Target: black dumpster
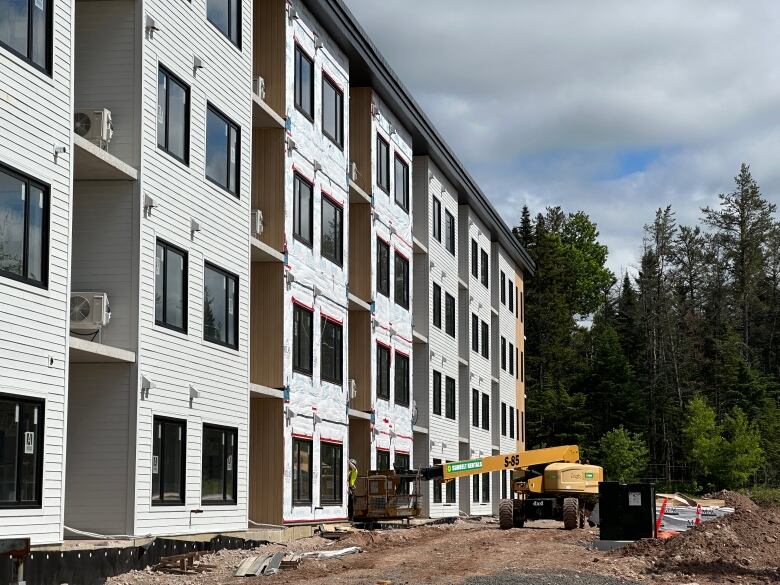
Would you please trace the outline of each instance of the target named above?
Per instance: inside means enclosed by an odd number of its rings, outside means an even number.
[[[656,510],[655,505],[655,488],[653,484],[647,483],[639,483],[623,484],[616,482],[599,482],[599,504],[600,536],[601,540],[634,540],[655,537]]]

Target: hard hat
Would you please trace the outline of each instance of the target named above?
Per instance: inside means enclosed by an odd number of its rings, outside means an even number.
[[[349,461],[349,463],[355,466],[357,466],[357,462],[354,458],[350,458]]]

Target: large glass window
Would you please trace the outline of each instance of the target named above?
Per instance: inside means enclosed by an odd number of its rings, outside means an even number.
[[[472,399],[471,403],[472,411],[472,426],[479,427],[479,422],[480,394],[477,389],[472,389]]]
[[[442,503],[442,480],[432,480],[433,496],[433,503]],[[438,466],[442,464],[442,459],[433,459],[433,466]]]
[[[441,242],[441,231],[442,227],[441,208],[441,203],[439,199],[434,196],[432,200],[432,230],[433,236],[437,241]]]
[[[292,441],[292,479],[293,501],[293,505],[311,505],[312,501],[312,467],[313,453],[311,440],[294,437]]]
[[[204,425],[203,430],[202,461],[202,478],[201,499],[203,504],[235,504],[237,500],[237,452],[238,446],[237,429],[208,425]]]
[[[381,344],[377,344],[377,397],[387,400],[390,399],[390,348]]]
[[[514,374],[515,348],[513,344],[509,342],[508,351],[508,355],[509,361],[508,368],[509,374],[515,375]]]
[[[513,406],[509,406],[509,438],[515,438],[515,409]]]
[[[432,402],[433,400],[432,408],[433,414],[441,415],[442,411],[441,407],[442,405],[442,380],[441,373],[437,371],[433,371],[432,376],[433,393]]]
[[[159,417],[154,417],[153,422],[152,484],[152,505],[173,504],[183,505],[185,501],[186,427],[186,421]]]
[[[205,268],[204,291],[204,340],[238,349],[238,278],[213,265],[206,263]]]
[[[482,393],[482,427],[485,431],[490,429],[490,401],[489,394],[485,393]]]
[[[187,326],[187,253],[158,239],[156,250],[155,275],[155,324],[186,333]]]
[[[296,173],[294,176],[294,214],[293,221],[294,233],[293,231],[294,238],[309,247],[312,247],[313,237],[313,185],[300,175]]]
[[[479,504],[480,493],[479,489],[480,481],[480,474],[476,474],[472,476],[472,501]]]
[[[189,128],[190,88],[185,83],[161,66],[158,73],[158,98],[157,125],[158,146],[175,158],[186,164],[189,162]]]
[[[410,457],[408,453],[402,453],[397,451],[395,452],[394,469],[397,470],[408,470],[410,467]],[[408,483],[404,485],[408,487]]]
[[[322,256],[328,259],[339,266],[343,266],[343,208],[328,197],[323,195],[322,201],[321,252]]]
[[[376,456],[377,454],[377,470],[390,470],[390,455],[389,450],[377,449]]]
[[[294,100],[296,109],[311,121],[313,121],[314,111],[314,64],[312,59],[302,50],[300,46],[296,45],[295,50],[295,57]]]
[[[377,138],[377,159],[376,163],[377,167],[377,184],[381,189],[389,194],[390,182],[389,159],[389,153],[390,151],[388,142],[378,135]]]
[[[480,324],[479,318],[476,314],[472,313],[471,334],[471,339],[472,351],[479,352],[479,346]]]
[[[207,108],[206,153],[206,175],[208,179],[235,195],[239,195],[240,175],[240,128],[210,104]]]
[[[456,390],[454,378],[448,376],[446,377],[445,400],[445,417],[454,421],[456,417]]]
[[[487,288],[489,287],[489,264],[488,255],[485,250],[481,250],[481,281],[483,285]]]
[[[51,72],[52,0],[0,0],[0,44],[26,60],[37,68],[49,73]]]
[[[343,464],[343,445],[329,442],[320,442],[320,505],[341,505],[343,501],[343,491],[344,483],[342,474]]]
[[[471,269],[471,273],[474,278],[479,278],[479,249],[476,240],[472,239],[471,242],[471,252],[470,259]]]
[[[377,238],[377,292],[389,298],[390,292],[390,248],[389,244]]]
[[[407,309],[409,308],[409,281],[410,277],[409,272],[409,261],[396,251],[394,261],[395,303]]]
[[[323,74],[322,79],[322,124],[323,134],[341,148],[343,148],[344,142],[344,130],[343,126],[344,108],[344,100],[342,91],[327,75]]]
[[[395,203],[408,213],[409,209],[409,169],[408,164],[396,155],[394,170],[395,174],[394,189]]]
[[[500,270],[500,300],[501,304],[506,304],[506,277],[504,272]]]
[[[441,301],[442,293],[440,285],[434,283],[432,286],[432,311],[433,309],[432,321],[434,326],[441,329],[442,325],[442,318],[441,314],[442,308]]]
[[[409,381],[410,375],[409,357],[396,351],[395,356],[395,403],[404,406],[409,406],[410,402],[410,385]]]
[[[241,0],[208,0],[207,5],[207,17],[231,42],[240,47],[241,16],[240,11]]]
[[[490,503],[490,473],[482,473],[482,503]]]
[[[501,402],[501,435],[506,437],[507,433],[507,406],[505,402]]]
[[[0,275],[42,287],[47,285],[49,216],[49,190],[44,185],[4,167],[0,166]]]
[[[446,249],[453,255],[455,255],[455,250],[456,246],[455,241],[455,218],[450,212],[445,210],[445,221],[446,239],[445,243],[446,245]]]
[[[15,507],[41,507],[42,471],[44,436],[44,405],[43,401],[5,395],[0,395],[0,508]]]
[[[507,351],[506,342],[506,338],[501,335],[501,352],[500,350],[501,358],[500,356],[501,368],[502,370],[506,370],[506,349]]]
[[[313,343],[313,312],[299,305],[295,304],[293,307],[293,367],[294,371],[310,376],[312,375]]]
[[[489,350],[490,345],[489,338],[489,327],[487,323],[483,321],[482,324],[482,356],[488,360],[490,355]]]
[[[330,319],[323,317],[321,320],[321,380],[341,385],[343,381],[343,358],[342,325]]]
[[[455,329],[456,331],[455,318],[455,298],[448,293],[445,293],[445,311],[446,329],[446,333],[452,337],[456,337]]]

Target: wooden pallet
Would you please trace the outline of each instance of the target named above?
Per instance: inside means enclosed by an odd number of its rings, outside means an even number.
[[[162,557],[159,563],[153,567],[153,570],[173,574],[198,574],[208,572],[216,568],[216,565],[209,564],[201,562],[201,553],[197,551],[193,551],[185,554]]]

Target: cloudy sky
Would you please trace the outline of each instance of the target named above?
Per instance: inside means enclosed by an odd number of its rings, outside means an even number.
[[[749,163],[767,198],[777,203],[780,190],[780,3],[776,0],[643,0],[639,1],[613,0],[345,0],[355,16],[510,225],[516,225],[523,203],[536,212],[549,205],[588,212],[599,225],[601,236],[610,249],[610,265],[616,273],[636,265],[644,226],[658,207],[673,203],[681,223],[696,222],[701,206],[716,203],[718,193],[730,190],[742,160]]]

